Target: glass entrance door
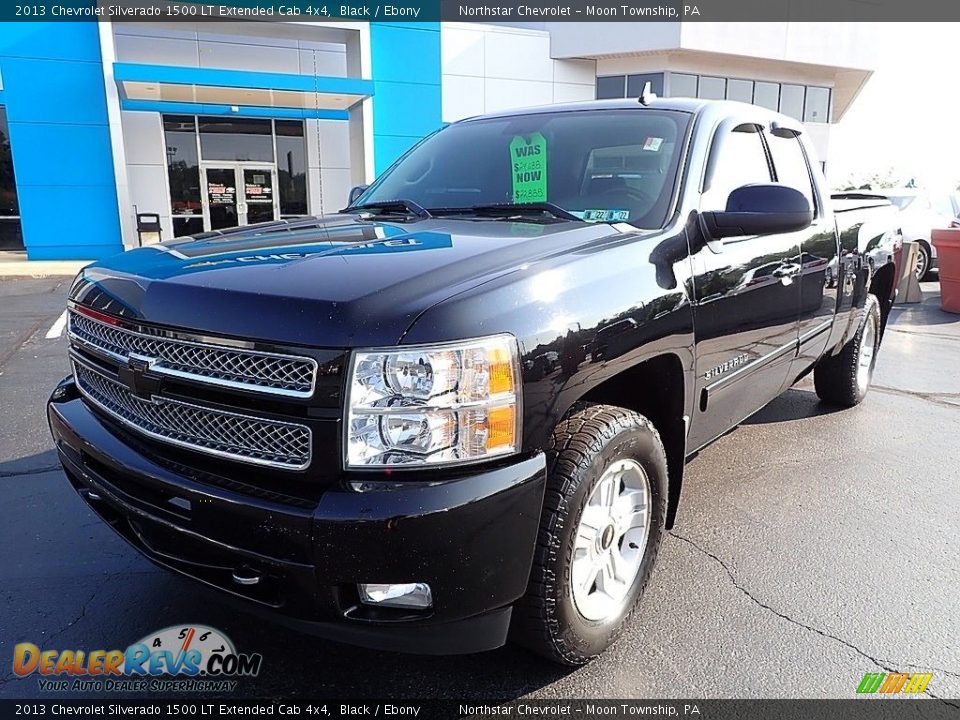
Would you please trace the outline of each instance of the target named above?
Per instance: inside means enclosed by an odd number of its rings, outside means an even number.
[[[203,206],[206,230],[216,230],[275,220],[279,217],[278,204],[275,191],[276,183],[276,168],[270,165],[240,163],[228,164],[203,165]]]
[[[274,184],[274,168],[250,167],[242,167],[243,183],[243,192],[246,220],[245,224],[249,224],[272,221],[276,219]]]
[[[206,230],[215,230],[233,227],[240,225],[239,208],[237,193],[236,170],[232,167],[205,167],[204,172],[204,194],[203,201],[207,224]]]

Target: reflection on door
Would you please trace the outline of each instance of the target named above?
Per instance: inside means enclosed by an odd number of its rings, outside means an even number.
[[[278,214],[277,199],[275,195],[275,169],[271,167],[247,166],[238,164],[233,166],[205,166],[203,170],[205,186],[203,200],[208,230],[216,230],[277,220]]]

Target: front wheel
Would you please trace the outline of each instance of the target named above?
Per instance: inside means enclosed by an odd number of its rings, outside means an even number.
[[[654,426],[640,414],[612,406],[581,404],[556,427],[548,454],[548,485],[528,591],[514,611],[513,639],[552,660],[569,665],[580,665],[599,655],[618,637],[637,604],[652,572],[664,531],[667,489],[667,464],[662,442]]]
[[[837,355],[822,358],[814,370],[814,383],[817,394],[822,401],[850,408],[860,403],[866,395],[871,384],[880,342],[881,326],[880,303],[874,295],[868,293],[859,327],[856,333]]]
[[[919,281],[929,280],[932,254],[930,248],[924,241],[918,241],[918,253],[916,269],[916,275]]]

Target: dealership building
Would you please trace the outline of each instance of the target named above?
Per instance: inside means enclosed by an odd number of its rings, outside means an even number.
[[[94,259],[147,242],[252,223],[335,211],[346,204],[350,187],[369,182],[415,142],[444,124],[477,114],[525,106],[637,95],[648,81],[658,95],[735,99],[777,109],[803,121],[822,159],[829,161],[830,126],[842,117],[871,75],[876,50],[865,26],[830,23],[440,23],[246,22],[220,23],[98,22],[0,23],[0,251],[25,251],[28,259]]]

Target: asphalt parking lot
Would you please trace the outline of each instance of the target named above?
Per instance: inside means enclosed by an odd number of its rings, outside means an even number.
[[[14,644],[30,641],[44,648],[120,649],[155,630],[179,623],[200,623],[222,629],[242,651],[263,653],[260,677],[240,683],[237,695],[254,697],[451,698],[475,700],[516,698],[801,697],[850,697],[866,671],[933,672],[927,693],[942,698],[960,698],[960,561],[960,318],[940,311],[937,284],[926,284],[923,304],[895,308],[881,352],[873,389],[862,407],[838,412],[821,406],[807,380],[701,453],[689,464],[679,523],[667,539],[642,608],[623,639],[601,659],[579,670],[560,669],[514,648],[455,658],[416,657],[366,651],[305,637],[241,613],[191,583],[154,568],[93,516],[70,488],[55,462],[43,412],[48,391],[67,371],[65,338],[46,336],[62,311],[68,278],[0,279],[0,599],[0,697],[38,697],[36,678],[16,679],[10,670]]]

